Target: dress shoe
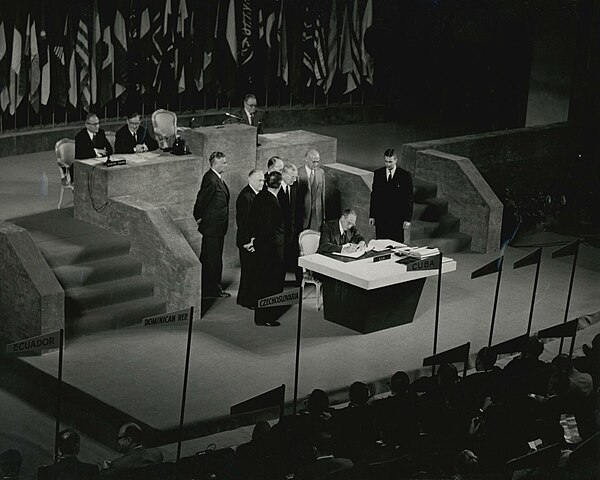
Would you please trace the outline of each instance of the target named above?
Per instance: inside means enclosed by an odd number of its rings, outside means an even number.
[[[231,294],[225,291],[221,291],[217,296],[219,298],[227,298],[231,297]]]

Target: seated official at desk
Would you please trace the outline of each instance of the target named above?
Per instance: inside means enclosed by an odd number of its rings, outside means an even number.
[[[115,141],[115,153],[119,154],[140,153],[155,150],[159,147],[156,140],[151,137],[147,128],[142,124],[140,116],[136,111],[127,116],[127,123],[116,132]]]
[[[321,227],[321,233],[319,245],[317,253],[332,253],[337,252],[348,253],[352,253],[362,249],[366,249],[366,244],[363,237],[357,230],[355,226],[357,217],[356,213],[352,209],[348,209],[343,212],[341,218],[326,222]]]

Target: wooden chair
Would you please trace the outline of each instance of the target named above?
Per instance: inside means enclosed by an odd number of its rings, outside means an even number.
[[[173,112],[162,109],[158,109],[152,115],[152,122],[155,135],[161,149],[168,150],[172,144],[177,131],[177,115]]]
[[[70,168],[75,160],[75,140],[64,138],[55,143],[55,152],[61,179],[61,187],[59,200],[57,209],[60,209],[63,200],[65,188],[74,191],[74,189],[70,172]]]
[[[303,231],[299,234],[299,256],[310,255],[316,253],[319,245],[320,237],[320,232],[308,229]],[[302,288],[304,289],[306,283],[314,284],[316,291],[316,305],[318,311],[321,307],[321,288],[322,282],[314,277],[312,271],[303,268],[303,275],[301,283]]]

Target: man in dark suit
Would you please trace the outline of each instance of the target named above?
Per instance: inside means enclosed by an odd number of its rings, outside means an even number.
[[[339,458],[334,456],[334,443],[331,434],[324,432],[318,432],[317,437],[314,443],[315,460],[299,469],[294,477],[300,480],[323,480],[333,478],[346,478],[341,475],[354,467],[352,460],[345,458]]]
[[[142,124],[140,116],[136,111],[128,115],[126,125],[122,126],[116,133],[115,142],[115,153],[120,154],[137,153],[141,153],[158,149],[158,144],[156,140],[152,138],[146,126]]]
[[[78,433],[71,429],[66,429],[59,433],[58,444],[59,458],[58,462],[52,465],[40,467],[38,470],[38,480],[56,480],[60,479],[69,480],[79,480],[96,479],[99,475],[99,471],[97,465],[81,462],[77,457],[80,450],[80,437]]]
[[[157,448],[146,448],[143,444],[143,432],[140,426],[135,423],[132,422],[122,425],[118,432],[117,443],[117,450],[124,455],[110,462],[104,462],[105,471],[103,473],[110,475],[122,471],[162,463],[163,461],[163,455],[161,450]]]
[[[293,272],[296,277],[296,281],[300,283],[302,276],[302,272],[297,263],[299,254],[298,247],[298,232],[296,226],[297,202],[297,185],[298,171],[295,165],[288,163],[283,167],[282,174],[282,183],[278,195],[279,202],[282,210],[284,227],[284,263],[285,271]]]
[[[282,182],[282,174],[274,171],[266,174],[266,182],[267,188],[258,193],[251,205],[249,222],[250,236],[254,238],[253,245],[255,250],[256,262],[253,277],[255,288],[255,304],[260,299],[283,291],[285,271],[283,263],[284,241],[284,231],[282,210],[277,197]],[[255,309],[255,321],[256,325],[275,326],[281,325],[276,320],[281,310],[276,307]]]
[[[329,221],[324,223],[321,228],[321,233],[318,250],[318,253],[332,253],[337,252],[348,253],[352,253],[367,247],[363,236],[356,230],[356,213],[351,209],[346,209],[339,219]]]
[[[300,226],[300,231],[306,229],[319,230],[325,218],[325,177],[324,170],[319,167],[320,159],[320,155],[318,151],[312,149],[307,151],[304,161],[304,165],[298,169],[298,191],[297,191],[302,217],[298,219]]]
[[[240,110],[235,113],[235,116],[239,118],[239,123],[255,126],[257,129],[257,134],[262,134],[262,112],[257,110],[257,100],[254,94],[245,94],[243,102],[243,106]]]
[[[221,152],[213,152],[209,158],[210,168],[204,175],[194,208],[194,217],[198,225],[198,230],[203,236],[200,258],[202,265],[202,297],[214,297],[227,298],[231,296],[228,292],[223,291],[221,284],[223,262],[222,258],[224,238],[228,228],[228,220],[230,192],[221,177],[227,166],[226,156]]]
[[[76,134],[75,139],[75,159],[88,159],[108,156],[112,154],[112,148],[106,136],[104,131],[100,126],[100,122],[98,116],[94,113],[88,113],[86,117],[85,127]],[[71,179],[74,179],[73,174],[73,164],[70,168]]]
[[[13,479],[18,480],[20,472],[23,462],[23,458],[21,454],[18,450],[12,449],[11,449],[0,452],[0,479],[5,480]]]
[[[241,270],[240,281],[237,298],[237,303],[242,306],[249,308],[254,308],[255,304],[255,299],[252,292],[254,287],[252,279],[252,272],[255,268],[254,264],[255,250],[253,244],[253,239],[250,235],[249,228],[249,223],[250,207],[256,196],[264,188],[264,175],[261,170],[255,169],[248,174],[248,185],[241,190],[236,201],[236,221],[237,227],[236,240],[236,244],[239,250],[240,262]]]
[[[394,149],[387,149],[384,154],[385,166],[374,171],[370,205],[370,211],[369,226],[376,226],[376,239],[389,239],[399,242],[404,242],[404,230],[409,229],[413,210],[413,183],[411,173],[397,166],[397,155]]]

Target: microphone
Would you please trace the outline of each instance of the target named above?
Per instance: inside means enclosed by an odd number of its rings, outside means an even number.
[[[236,115],[226,112],[225,111],[225,115],[229,117],[234,118],[240,121],[241,121],[244,119]]]
[[[195,117],[192,117],[189,123],[189,128],[193,128],[193,124],[195,120]]]

